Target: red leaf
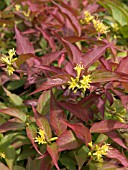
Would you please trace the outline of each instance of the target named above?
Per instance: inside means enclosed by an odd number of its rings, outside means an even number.
[[[1,112],[8,115],[15,117],[23,121],[24,122],[26,122],[26,114],[20,110],[13,108],[9,108],[5,109],[0,109],[0,113]]]
[[[43,115],[39,114],[33,106],[32,105],[32,110],[33,110],[36,121],[36,123],[40,129],[42,129],[45,133],[46,138],[47,140],[51,139],[52,135],[51,127],[50,126],[48,121]]]
[[[113,131],[109,131],[111,132],[104,133],[115,142],[119,144],[121,146],[126,149],[128,149],[123,142],[117,133],[118,132]]]
[[[79,118],[83,121],[85,121],[87,123],[89,119],[89,116],[87,111],[86,108],[84,108],[78,105],[79,104],[75,104],[64,102],[60,102],[59,104],[66,109]]]
[[[31,123],[27,128],[26,126],[26,131],[27,135],[31,142],[36,151],[41,155],[43,154],[39,151],[37,146],[34,140],[37,135],[37,130],[34,124]]]
[[[12,130],[22,130],[25,126],[26,125],[22,122],[18,120],[20,119],[12,118],[14,119],[11,119],[4,123],[0,126],[0,133],[2,133]]]
[[[62,2],[61,1],[62,6],[59,5],[53,1],[52,1],[54,5],[56,5],[65,16],[67,16],[67,17],[69,20],[74,29],[78,36],[82,35],[81,34],[81,28],[78,20],[74,14],[71,10],[70,8],[69,10],[69,6]]]
[[[10,169],[1,162],[0,163],[0,169],[3,170],[8,170]]]
[[[56,51],[56,45],[53,38],[52,39],[51,34],[50,36],[46,30],[42,28],[36,27],[39,31],[40,30],[45,40],[46,39],[48,41],[49,45],[52,49],[53,52]]]
[[[67,125],[64,124],[60,121],[62,120],[66,121],[66,115],[57,102],[54,97],[52,93],[51,94],[50,109],[50,123],[52,126],[55,132],[55,135],[56,133],[58,137],[59,136],[67,130]]]
[[[109,158],[113,158],[119,160],[120,163],[125,166],[128,167],[128,161],[117,149],[113,148],[112,149],[111,148],[106,156]]]
[[[107,61],[109,60],[107,60],[102,56],[99,60],[105,68],[106,69],[109,71],[113,71],[112,70],[110,63]]]
[[[127,95],[123,95],[121,96],[120,96],[122,103],[126,110],[128,110],[128,96]]]
[[[15,25],[15,30],[16,36],[15,34],[17,46],[16,52],[19,56],[21,54],[25,54],[29,53],[34,54],[35,53],[34,50],[33,46],[30,42],[27,37],[23,36],[21,32],[18,30],[16,26]]]
[[[54,143],[56,142],[52,143],[49,145],[47,145],[47,150],[51,157],[53,162],[57,169],[57,170],[61,170],[60,169],[57,162],[58,160],[58,156],[59,158],[58,153],[58,148],[56,143]]]
[[[102,133],[109,132],[109,131],[121,128],[128,128],[128,124],[126,124],[113,120],[104,120],[93,124],[90,130],[91,133]]]
[[[40,169],[43,170],[51,170],[53,165],[51,163],[51,157],[49,155],[45,155],[42,159],[41,157],[41,162]]]
[[[90,143],[92,140],[91,134],[88,128],[84,126],[84,125],[80,123],[78,124],[79,123],[74,124],[70,124],[66,122],[63,121],[61,122],[65,124],[73,130],[77,137],[83,141],[85,141],[85,142],[87,146],[89,142]]]
[[[126,58],[122,58],[117,68],[116,68],[115,72],[120,73],[128,74],[128,57],[124,57]]]
[[[58,60],[59,56],[65,52],[65,50],[60,50],[62,51],[53,52],[49,54],[47,54],[40,59],[42,59],[41,64],[44,65],[50,65],[53,61]]]
[[[62,85],[68,83],[68,81],[70,81],[71,76],[68,74],[62,74],[64,75],[59,74],[61,75],[56,75],[51,77],[47,79],[47,81],[43,83],[40,87],[30,94],[30,95],[40,92],[44,90],[47,90],[57,86]]]
[[[54,32],[62,44],[65,48],[69,56],[70,61],[76,64],[80,63],[82,60],[81,55],[82,57],[82,52],[75,46],[68,41],[67,41],[58,34],[55,32]]]
[[[60,135],[56,141],[56,144],[57,142],[59,152],[66,150],[70,150],[75,149],[81,146],[82,143],[77,139],[71,130],[69,130],[65,132],[61,135]]]
[[[82,56],[82,62],[85,68],[88,68],[89,67],[101,57],[105,52],[107,48],[111,46],[113,42],[109,43],[109,44],[97,47],[94,48]]]

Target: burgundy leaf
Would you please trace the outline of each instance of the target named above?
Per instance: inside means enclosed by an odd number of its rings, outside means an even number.
[[[63,134],[59,136],[56,142],[57,143],[59,152],[66,150],[70,150],[75,149],[81,146],[82,144],[75,136],[71,130],[69,130],[63,133]]]
[[[49,145],[47,145],[47,150],[51,157],[53,162],[57,169],[57,170],[61,170],[60,169],[57,162],[58,160],[59,155],[58,154],[58,147],[56,143],[54,143],[56,142],[52,143]]]
[[[61,122],[65,124],[73,130],[77,137],[86,143],[87,146],[88,144],[89,143],[93,140],[92,139],[91,134],[88,128],[83,125],[82,123],[70,124],[66,122],[63,121]]]
[[[59,136],[67,130],[67,125],[64,124],[60,121],[62,120],[66,121],[66,115],[59,105],[55,99],[53,95],[53,93],[51,93],[50,108],[50,123],[52,126],[54,130],[56,135]]]
[[[102,56],[99,60],[105,68],[106,70],[111,71],[112,71],[111,65],[110,64],[108,60],[107,60]]]
[[[111,46],[113,42],[109,43],[109,44],[97,47],[96,47],[88,52],[82,56],[82,62],[85,68],[88,68],[89,67],[101,57],[105,52],[107,48]]]
[[[113,148],[112,149],[111,148],[106,156],[109,158],[112,158],[117,159],[120,163],[126,167],[128,167],[128,161],[117,149]]]
[[[106,99],[102,100],[104,99],[100,98],[95,101],[97,107],[103,118],[104,118],[104,111],[105,107]]]
[[[117,133],[118,132],[113,131],[109,131],[111,132],[104,133],[115,142],[121,146],[126,149],[128,149],[123,142]]]
[[[58,34],[55,32],[54,31],[55,34],[58,38],[62,44],[65,48],[69,56],[70,61],[76,64],[80,63],[82,60],[81,55],[82,57],[82,52],[75,46],[68,41],[67,41]]]
[[[51,139],[52,135],[52,133],[51,128],[47,119],[42,115],[38,113],[34,107],[32,107],[32,111],[33,110],[36,121],[36,123],[40,129],[41,129],[45,132],[45,136],[47,140]]]
[[[65,53],[65,50],[60,50],[62,51],[53,52],[49,54],[47,54],[40,59],[42,59],[41,64],[44,65],[50,65],[53,61],[58,60],[59,56],[64,53]]]
[[[15,108],[9,108],[5,109],[0,109],[0,112],[6,114],[17,118],[23,121],[24,122],[26,122],[26,114],[20,110],[19,110]]]
[[[2,133],[12,130],[16,131],[14,130],[22,130],[25,126],[25,124],[18,119],[14,118],[12,119],[11,119],[4,123],[0,126],[0,133]]]
[[[128,96],[126,95],[122,95],[121,97],[120,95],[122,103],[126,110],[128,110]]]
[[[53,37],[51,37],[51,34],[50,36],[46,30],[42,28],[36,27],[39,31],[40,30],[45,40],[46,39],[47,40],[49,44],[52,49],[53,52],[56,51],[56,45],[54,41]]]
[[[16,52],[18,55],[23,54],[32,53],[30,54],[35,54],[33,46],[28,39],[28,38],[23,35],[22,34],[17,28],[15,25],[15,30],[16,36],[15,34],[17,46]]]
[[[53,166],[51,162],[51,157],[49,155],[45,155],[42,159],[41,157],[41,162],[40,169],[43,170],[51,170],[52,166]]]
[[[56,75],[51,77],[47,79],[47,81],[43,83],[40,87],[33,92],[32,91],[31,95],[42,91],[45,90],[47,90],[60,85],[67,84],[68,82],[69,81],[70,81],[71,76],[68,74],[62,74],[64,75],[59,74],[61,75]]]
[[[128,124],[123,123],[113,120],[104,120],[93,124],[90,130],[91,133],[103,133],[107,132],[121,128],[128,128]]]
[[[121,60],[118,66],[115,71],[115,72],[120,73],[128,74],[128,56],[126,57],[121,59]]]
[[[30,125],[26,127],[26,131],[27,135],[31,142],[36,151],[41,155],[43,154],[38,150],[37,144],[35,142],[35,140],[34,140],[37,135],[37,130],[34,124],[31,123]]]
[[[83,121],[85,121],[87,123],[89,119],[89,116],[87,111],[86,108],[84,108],[78,105],[79,104],[74,104],[67,102],[69,103],[65,102],[60,102],[59,104],[66,109],[79,118]]]
[[[55,3],[53,4],[57,6],[64,15],[66,15],[74,29],[78,36],[82,35],[81,34],[81,28],[78,20],[74,14],[71,10],[71,8],[69,11],[69,6],[62,2],[61,1],[62,6],[59,5],[53,1],[51,2]]]

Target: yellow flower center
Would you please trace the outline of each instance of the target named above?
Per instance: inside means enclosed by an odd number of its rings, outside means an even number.
[[[0,153],[1,160],[3,157],[5,160],[5,154],[4,153]]]

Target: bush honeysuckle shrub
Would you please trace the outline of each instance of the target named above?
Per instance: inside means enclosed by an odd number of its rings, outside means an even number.
[[[111,2],[110,0],[97,1],[61,0],[47,0],[43,1],[21,0],[16,1],[12,0],[0,1],[0,38],[0,103],[0,169],[13,170],[93,170],[104,170],[108,169],[117,170],[128,170],[128,71],[127,67],[128,63],[128,45],[127,41],[128,35],[128,15],[127,4],[120,1],[121,0]]]

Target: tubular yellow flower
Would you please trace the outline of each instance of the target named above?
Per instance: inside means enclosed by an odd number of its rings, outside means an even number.
[[[5,160],[5,154],[4,153],[0,153],[1,160],[3,157]]]
[[[18,11],[21,9],[21,6],[18,4],[15,5],[15,10]]]
[[[76,69],[77,75],[78,80],[79,78],[82,70],[84,70],[84,69],[83,65],[79,64],[78,63],[74,69],[75,71]]]
[[[38,135],[39,134],[35,139],[35,143],[36,142],[39,144],[47,144],[47,142],[45,136],[45,132],[43,130],[39,129]]]
[[[80,23],[83,24],[88,23],[92,20],[93,20],[94,17],[87,11],[85,11],[84,14],[84,18],[80,20]]]
[[[83,78],[84,79],[80,80],[81,85],[80,86],[81,90],[82,88],[85,93],[86,89],[89,89],[90,87],[91,79],[90,78],[91,76],[90,75],[84,76],[83,74]]]
[[[94,19],[92,20],[94,27],[98,33],[103,34],[107,34],[105,33],[109,32],[109,27],[103,24],[100,20],[96,19]]]
[[[68,81],[69,87],[67,88],[72,89],[74,91],[74,93],[76,93],[78,87],[79,88],[79,85],[78,82],[79,82],[77,78],[76,79],[71,77],[71,81]],[[75,88],[76,88],[76,89]],[[74,89],[75,89],[75,90]]]

